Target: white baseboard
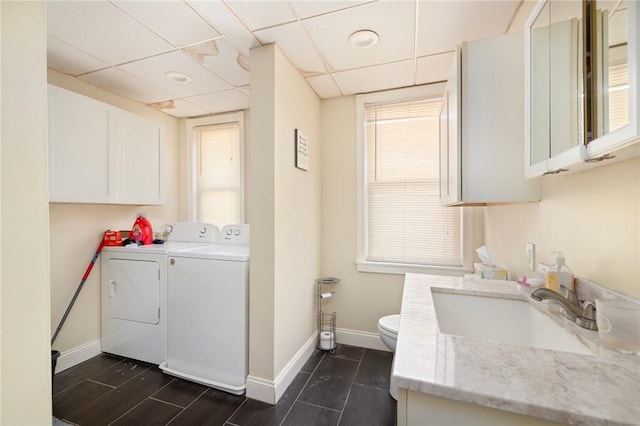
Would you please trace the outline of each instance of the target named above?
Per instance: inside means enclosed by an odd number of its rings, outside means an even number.
[[[267,379],[250,375],[247,377],[246,392],[246,397],[275,405],[315,350],[317,346],[317,333],[315,332],[287,364],[274,381]],[[336,343],[360,347],[377,350],[390,351],[380,339],[378,333],[373,333],[354,330],[336,328]]]
[[[63,371],[89,359],[100,354],[101,352],[101,343],[99,339],[95,340],[65,351],[61,353],[60,357],[57,360],[55,372],[58,373]]]
[[[336,328],[336,343],[376,350],[389,351],[389,349],[384,344],[377,333],[374,333],[348,329]]]
[[[274,381],[249,375],[247,378],[246,391],[246,397],[256,399],[271,404],[276,404],[293,380],[316,349],[317,341],[317,333],[314,333],[288,363],[278,375]]]

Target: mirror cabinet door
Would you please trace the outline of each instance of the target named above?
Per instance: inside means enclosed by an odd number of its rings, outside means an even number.
[[[549,35],[550,41],[549,45],[550,103],[550,153],[551,157],[558,155],[584,142],[584,134],[583,103],[584,99],[583,68],[583,7],[582,2],[573,0],[552,0],[549,4],[549,16],[550,22]]]
[[[597,100],[596,105],[597,137],[613,132],[629,124],[629,83],[627,54],[629,35],[629,19],[627,7],[628,0],[597,0],[595,5],[594,28],[594,35],[597,54],[596,58],[597,68]]]
[[[529,133],[529,166],[538,164],[550,158],[550,118],[549,97],[550,93],[549,38],[549,2],[547,1],[531,25],[529,39],[529,104],[530,118]]]

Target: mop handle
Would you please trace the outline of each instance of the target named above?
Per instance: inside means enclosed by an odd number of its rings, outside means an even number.
[[[104,245],[104,237],[100,243],[84,274],[78,287],[57,328],[51,340],[51,346],[56,339],[74,304],[81,290],[93,267],[98,257],[101,252]]]

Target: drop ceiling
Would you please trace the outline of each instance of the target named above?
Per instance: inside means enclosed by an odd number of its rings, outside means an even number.
[[[470,1],[447,0],[388,0],[372,1],[342,0],[248,1],[244,0],[206,1],[149,0],[145,1],[117,0],[65,1],[51,0],[47,2],[48,67],[122,96],[154,107],[176,117],[193,117],[248,108],[250,93],[250,49],[275,42],[321,99],[442,81],[446,80],[452,67],[456,44],[521,30],[534,4],[533,0]],[[366,49],[351,47],[347,40],[352,33],[363,29],[372,30],[379,36],[378,44]],[[189,82],[174,81],[166,77],[171,72],[184,74],[191,78]]]

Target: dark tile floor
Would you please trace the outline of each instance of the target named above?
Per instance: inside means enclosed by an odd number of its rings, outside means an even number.
[[[316,425],[364,425],[395,425],[396,404],[388,392],[392,353],[342,345],[338,345],[334,353],[315,351],[275,406],[241,396],[236,396],[164,374],[154,365],[105,354],[95,357],[56,375],[54,380],[53,399],[53,416],[70,423],[91,426],[108,425],[198,425],[242,426],[259,425],[311,426]]]

